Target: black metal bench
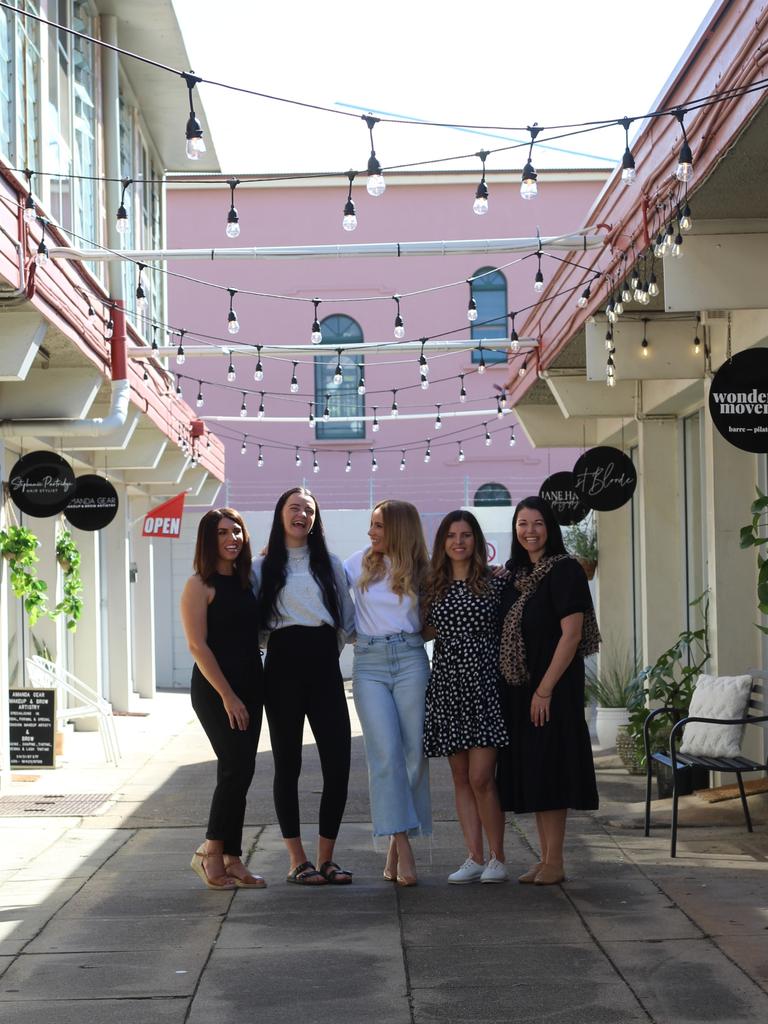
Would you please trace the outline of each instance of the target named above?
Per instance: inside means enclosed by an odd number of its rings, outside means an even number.
[[[678,814],[681,774],[697,767],[712,771],[735,774],[747,828],[750,833],[753,828],[742,778],[742,773],[768,771],[768,761],[758,762],[741,755],[733,758],[697,756],[679,753],[677,747],[683,729],[688,722],[698,722],[723,725],[756,725],[768,721],[768,715],[763,713],[765,709],[764,684],[768,677],[768,673],[760,671],[749,671],[754,680],[745,718],[735,719],[718,719],[698,717],[686,717],[674,723],[669,736],[669,753],[649,751],[649,728],[652,720],[661,714],[674,714],[674,708],[658,708],[650,712],[644,723],[644,743],[646,762],[645,836],[650,836],[650,812],[652,781],[652,762],[656,761],[671,768],[673,780],[670,857],[676,857]]]

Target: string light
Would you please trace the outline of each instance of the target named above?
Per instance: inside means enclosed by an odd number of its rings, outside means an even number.
[[[509,446],[514,447],[516,443],[516,438],[515,436],[514,425],[510,430]]]
[[[377,418],[377,406],[374,406],[373,409],[372,432],[378,432],[380,428],[379,422]]]
[[[262,446],[263,445],[259,444],[258,449],[257,468],[259,469],[263,468],[264,464],[264,460],[262,450]]]
[[[247,414],[246,393],[242,392],[242,400],[240,410],[240,416],[244,418]]]
[[[400,296],[394,294],[393,299],[396,304],[396,316],[394,322],[394,338],[399,340],[405,337],[405,332],[404,323],[400,309]]]
[[[45,239],[46,220],[39,218],[41,226],[42,232],[41,238],[36,252],[35,261],[37,266],[43,266],[49,261],[49,251]]]
[[[685,127],[684,120],[687,110],[680,109],[675,112],[675,116],[679,122],[683,137],[683,142],[680,149],[675,175],[678,180],[684,183],[689,183],[693,177],[693,160],[691,148],[688,142]]]
[[[478,340],[478,346],[479,356],[477,372],[481,375],[485,374],[486,369],[486,365],[484,355],[484,351],[482,345],[482,340]]]
[[[186,126],[186,155],[191,160],[198,160],[206,151],[202,127],[195,114],[192,96],[193,87],[203,80],[190,73],[183,73],[182,76],[185,80],[188,90],[190,111]]]
[[[240,327],[236,312],[234,310],[233,305],[234,297],[237,293],[236,289],[228,288],[227,290],[230,296],[228,313],[227,318],[227,329],[229,334],[234,335],[238,333],[240,329]]]
[[[473,294],[473,283],[471,279],[468,279],[466,283],[469,285],[470,294],[467,311],[467,320],[470,322],[475,322],[478,317],[478,313],[476,301]]]
[[[521,378],[525,376],[527,372],[527,366],[528,360],[527,356],[526,356],[518,372],[519,377]]]
[[[229,360],[226,378],[229,383],[235,382],[236,378],[236,372],[233,360],[233,354],[231,350],[229,350]]]
[[[490,447],[492,443],[492,438],[488,430],[487,422],[483,422],[484,431],[485,431],[484,443],[486,447]]]
[[[649,347],[649,342],[647,336],[647,330],[648,318],[643,318],[643,337],[641,343],[641,350],[644,357],[648,357]]]
[[[110,341],[113,337],[114,333],[114,321],[110,315],[105,324],[105,339]],[[183,353],[183,348],[181,353],[182,357],[182,363],[184,358]],[[178,355],[177,357],[177,364],[178,362]]]
[[[544,279],[541,267],[542,252],[540,248],[536,255],[538,263],[537,271],[535,275],[534,284],[534,291],[539,294],[544,290]]]
[[[295,465],[297,468],[301,467],[302,463],[301,455],[300,450],[297,446],[295,449]]]
[[[246,435],[243,435],[242,443],[241,447],[240,452],[241,455],[245,455],[247,450]]]
[[[310,401],[309,404],[308,425],[310,429],[314,429],[315,425],[315,418],[313,410],[314,402]]]
[[[333,384],[340,385],[343,381],[343,370],[341,362],[342,354],[342,348],[337,348],[337,362],[333,378]]]
[[[672,256],[676,258],[682,257],[683,253],[682,247],[684,241],[681,233],[679,230],[675,236],[671,252]]]
[[[421,349],[419,358],[420,380],[420,386],[422,390],[426,390],[429,386],[428,377],[428,365],[424,350],[427,339],[422,337],[421,342]]]
[[[506,390],[502,388],[500,399],[501,408],[506,409],[508,400]]]
[[[317,452],[313,448],[312,452],[313,456],[313,462],[312,469],[315,474],[319,473],[319,464],[317,458]]]
[[[629,128],[632,122],[630,118],[626,117],[617,123],[624,127],[625,133],[625,150],[622,160],[622,168],[621,179],[625,185],[630,185],[634,183],[636,179],[636,172],[635,161],[629,147]]]
[[[378,468],[378,464],[375,455],[374,449],[370,449],[371,457],[371,472],[377,472]]]
[[[651,272],[648,288],[648,294],[653,297],[657,296],[659,294],[659,290],[658,281],[655,272]]]
[[[367,165],[368,179],[366,187],[369,194],[373,197],[377,197],[383,194],[386,188],[386,184],[382,173],[382,169],[375,152],[373,140],[373,128],[381,120],[369,114],[361,116],[368,126],[371,145],[371,153]]]
[[[687,199],[681,211],[678,207],[678,221],[681,231],[686,232],[690,231],[693,225],[693,221],[690,206]]]
[[[426,448],[424,454],[423,459],[424,463],[429,463],[431,459],[431,439],[428,439]]]
[[[360,373],[357,390],[359,396],[363,396],[366,392],[366,387],[362,364],[360,364]]]
[[[121,182],[122,190],[120,202],[116,215],[116,220],[115,224],[116,232],[122,237],[129,232],[129,222],[127,210],[125,204],[126,191],[133,183],[132,179],[124,178]]]
[[[261,419],[265,416],[264,396],[264,392],[260,392],[260,403],[257,412],[257,418]]]
[[[149,380],[149,376],[147,371],[146,364],[144,365],[143,374],[143,381],[146,381],[145,382]]]
[[[184,331],[181,331],[180,336],[179,344],[177,350],[175,360],[177,366],[182,366],[185,362],[185,354],[183,346]]]
[[[510,343],[510,351],[514,353],[519,352],[519,338],[517,330],[516,332],[515,320],[516,314],[514,311],[509,314],[511,320]]]
[[[256,345],[257,353],[257,361],[254,373],[254,379],[257,383],[263,381],[264,373],[261,358],[262,345]]]
[[[343,211],[343,215],[342,226],[344,230],[350,232],[356,229],[358,221],[357,221],[355,205],[352,199],[352,185],[357,173],[353,169],[346,173],[349,180],[349,186],[347,199]]]
[[[325,404],[323,412],[323,420],[327,422],[330,418],[330,410],[329,406],[330,398],[330,394],[326,394],[325,399]]]
[[[467,394],[466,389],[464,383],[465,374],[461,373],[459,376],[460,383],[459,402],[463,404],[466,403],[467,398]]]
[[[299,386],[296,374],[297,367],[298,365],[298,361],[292,361],[292,374],[289,387],[290,392],[294,394],[299,392]]]
[[[399,471],[404,471],[406,467],[406,450],[401,450],[401,458],[399,466]]]
[[[591,282],[587,284],[581,295],[577,301],[577,308],[585,308],[587,305],[591,296]]]
[[[347,458],[345,466],[345,472],[347,473],[351,472],[352,465],[351,464],[351,452],[347,450]]]
[[[240,184],[240,180],[236,178],[231,178],[227,183],[230,189],[230,208],[228,212],[226,226],[226,236],[233,239],[239,237],[241,229],[240,228],[238,211],[235,206],[235,188]]]
[[[604,346],[606,351],[610,351],[613,347],[613,328],[610,324],[605,335],[605,341]]]
[[[196,400],[196,408],[202,408],[204,404],[204,399],[202,391],[202,381],[198,381],[198,392]]]
[[[476,190],[473,208],[474,213],[478,215],[485,215],[488,211],[488,190],[486,182],[486,160],[489,152],[482,149],[476,154],[481,161],[482,165],[482,176]]]
[[[693,343],[694,354],[698,355],[700,352],[702,343],[699,335],[699,331],[701,320],[700,314],[697,314],[696,319],[696,329],[694,338]]]
[[[460,463],[465,461],[465,454],[462,445],[462,441],[458,441],[458,462]]]
[[[28,193],[25,199],[23,217],[24,221],[28,224],[34,224],[37,219],[37,210],[35,201],[32,192],[32,182],[33,172],[26,168],[23,172],[27,180]]]
[[[622,289],[621,295],[623,303],[629,303],[632,299],[632,292],[629,286],[628,281],[625,282]]]
[[[312,345],[319,345],[322,341],[322,333],[318,317],[318,310],[321,300],[316,298],[313,299],[314,313],[314,317],[311,330],[311,335],[310,340]]]
[[[397,389],[393,389],[392,392],[393,398],[391,407],[390,414],[393,418],[397,418],[399,412],[398,408],[397,399]]]
[[[504,411],[502,407],[501,400],[500,396],[497,396],[496,399],[497,406],[497,410],[496,414],[498,419],[502,419],[504,415]]]
[[[438,431],[442,429],[442,420],[440,412],[441,406],[440,404],[436,404],[436,417],[434,427],[435,431]]]
[[[148,302],[142,281],[142,273],[147,267],[143,264],[138,262],[137,267],[138,271],[136,293],[136,310],[141,314],[145,312],[148,306]]]
[[[177,397],[182,398],[183,394],[181,383],[182,382],[177,378],[175,393]]]
[[[536,139],[541,129],[535,125],[527,127],[530,134],[530,142],[527,160],[522,172],[520,192],[522,198],[528,200],[535,198],[538,194],[537,179],[537,174],[534,168],[532,160],[532,155],[533,147]]]

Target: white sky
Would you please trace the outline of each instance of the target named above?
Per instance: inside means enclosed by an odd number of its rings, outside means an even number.
[[[267,3],[239,0],[212,5],[209,0],[174,0],[194,72],[200,76],[280,96],[343,109],[343,103],[358,109],[354,118],[308,111],[210,86],[200,90],[222,169],[231,173],[364,170],[369,153],[368,131],[358,115],[367,111],[457,123],[506,126],[567,123],[636,115],[650,109],[712,4],[707,0],[645,0],[641,3],[612,0],[489,0],[460,5],[424,0],[378,0],[366,3],[332,0]],[[472,153],[527,139],[527,133],[485,132],[381,124],[373,131],[377,154],[383,166]],[[561,153],[536,146],[536,167],[589,166],[588,153],[618,162],[623,151],[623,131],[615,127],[559,142]],[[524,149],[488,158],[488,170],[522,166]],[[480,166],[476,159],[442,165],[447,169]]]

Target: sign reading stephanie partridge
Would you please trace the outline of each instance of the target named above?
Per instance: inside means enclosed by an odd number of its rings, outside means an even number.
[[[141,536],[156,538],[176,538],[180,536],[184,504],[186,492],[181,493],[158,506],[149,512],[145,517]]]
[[[610,446],[599,446],[588,450],[580,456],[573,468],[574,489],[585,505],[594,510],[605,511],[617,509],[630,500],[636,488],[637,476],[635,468],[630,458],[620,450]]]
[[[574,489],[574,483],[573,474],[569,471],[563,471],[552,474],[542,483],[539,493],[539,497],[547,501],[552,508],[556,520],[560,526],[571,526],[583,520],[587,516],[589,510]]]
[[[743,451],[754,453],[768,453],[768,348],[754,348],[737,353],[717,370],[712,380],[709,396],[709,409],[715,427],[727,442]]]

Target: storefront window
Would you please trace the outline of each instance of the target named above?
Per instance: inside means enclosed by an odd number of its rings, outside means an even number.
[[[365,437],[365,423],[364,419],[341,422],[334,422],[334,416],[365,416],[365,397],[358,394],[358,385],[364,362],[362,354],[341,354],[340,361],[337,354],[315,357],[315,400],[316,438],[320,440],[343,439],[361,439]],[[346,315],[336,315],[325,318],[321,323],[322,344],[329,346],[363,342],[363,332],[356,321]],[[342,381],[335,384],[333,379],[338,361],[342,368]],[[331,417],[327,422],[322,419],[327,397]]]

